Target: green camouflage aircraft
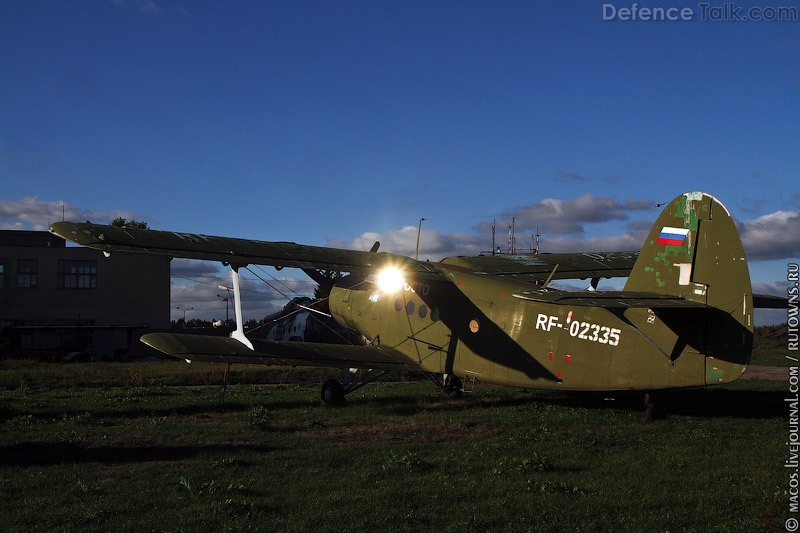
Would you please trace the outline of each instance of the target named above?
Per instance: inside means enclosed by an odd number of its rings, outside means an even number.
[[[342,403],[345,395],[387,371],[422,372],[447,392],[456,394],[476,381],[507,386],[576,391],[642,391],[729,383],[740,377],[749,363],[752,349],[754,300],[747,263],[736,227],[725,206],[711,195],[695,191],[677,196],[661,213],[639,253],[588,253],[455,257],[432,263],[392,254],[321,247],[59,221],[50,231],[70,241],[106,252],[137,252],[216,261],[232,266],[237,329],[228,337],[167,333],[148,333],[140,340],[166,354],[190,361],[335,367],[347,370],[343,381],[330,380],[323,385],[322,398],[328,404]],[[349,272],[330,291],[329,309],[336,321],[367,339],[365,346],[249,339],[244,335],[239,294],[238,269],[250,264],[300,268],[310,272]],[[553,279],[591,279],[589,291],[564,291],[548,286]],[[600,278],[629,277],[622,291],[594,291]],[[768,308],[776,305],[767,298],[755,298]]]

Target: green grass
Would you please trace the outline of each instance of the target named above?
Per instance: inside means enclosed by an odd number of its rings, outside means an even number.
[[[788,351],[786,342],[773,339],[768,339],[756,336],[754,339],[754,346],[751,364],[755,365],[772,366],[780,366],[784,367],[797,364],[786,358]]]
[[[168,376],[192,366],[157,363],[129,367],[111,364],[61,365],[2,363],[4,387],[0,394],[0,530],[118,531],[283,530],[359,531],[370,530],[499,530],[522,531],[607,530],[781,530],[788,503],[786,457],[787,421],[786,382],[742,381],[731,386],[659,393],[659,399],[670,414],[666,421],[645,422],[638,394],[607,399],[597,395],[573,395],[480,387],[460,400],[443,399],[426,383],[376,383],[351,394],[345,408],[327,409],[320,406],[317,373],[279,374],[291,385],[230,385],[224,392],[217,386],[168,387],[166,382],[196,380]],[[123,382],[132,371],[141,377]]]

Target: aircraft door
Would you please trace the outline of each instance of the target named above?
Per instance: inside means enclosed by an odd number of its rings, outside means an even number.
[[[453,372],[457,375],[489,382],[493,381],[496,365],[494,359],[491,355],[496,348],[497,332],[497,327],[491,319],[491,303],[477,300],[473,300],[474,305],[461,310],[454,325],[453,334],[457,340],[457,347],[455,351],[455,359],[453,363]]]

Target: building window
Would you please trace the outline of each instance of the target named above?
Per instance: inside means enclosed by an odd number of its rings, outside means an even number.
[[[38,288],[38,260],[34,259],[28,260],[19,259],[17,265],[17,286],[20,288]]]
[[[58,263],[58,288],[63,289],[95,289],[97,286],[97,270],[96,261],[82,261],[60,260]]]

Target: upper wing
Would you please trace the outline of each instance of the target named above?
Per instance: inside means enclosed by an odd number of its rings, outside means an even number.
[[[186,334],[151,333],[141,336],[142,342],[166,354],[192,362],[257,363],[272,365],[308,366],[342,368],[363,368],[387,370],[417,370],[419,368],[393,349],[376,346],[358,346],[320,343],[271,341],[252,339],[254,350],[248,348],[240,342],[230,337]]]
[[[581,253],[568,253],[525,255],[492,255],[468,257],[452,257],[444,259],[441,263],[450,267],[460,268],[475,273],[507,277],[526,282],[540,282],[549,278],[554,279],[596,278],[625,277],[629,275],[638,257],[639,252],[583,252]]]
[[[273,242],[144,229],[123,228],[89,223],[58,222],[50,225],[50,232],[81,245],[107,252],[138,252],[186,258],[220,261],[227,264],[257,264],[306,269],[318,269],[348,272],[368,272],[387,265],[392,265],[418,277],[439,277],[438,273],[425,263],[400,255],[304,245],[287,242]]]
[[[58,222],[51,225],[50,232],[81,245],[107,252],[139,252],[187,258],[219,261],[230,264],[258,264],[306,269],[317,269],[346,272],[365,273],[389,265],[399,268],[410,278],[433,279],[440,277],[440,270],[462,270],[474,273],[507,277],[526,282],[539,282],[551,277],[555,279],[615,277],[628,276],[639,252],[590,252],[566,254],[514,255],[496,255],[448,258],[437,264],[419,261],[400,255],[304,245],[288,242],[273,242],[144,229],[125,228],[89,223]]]

